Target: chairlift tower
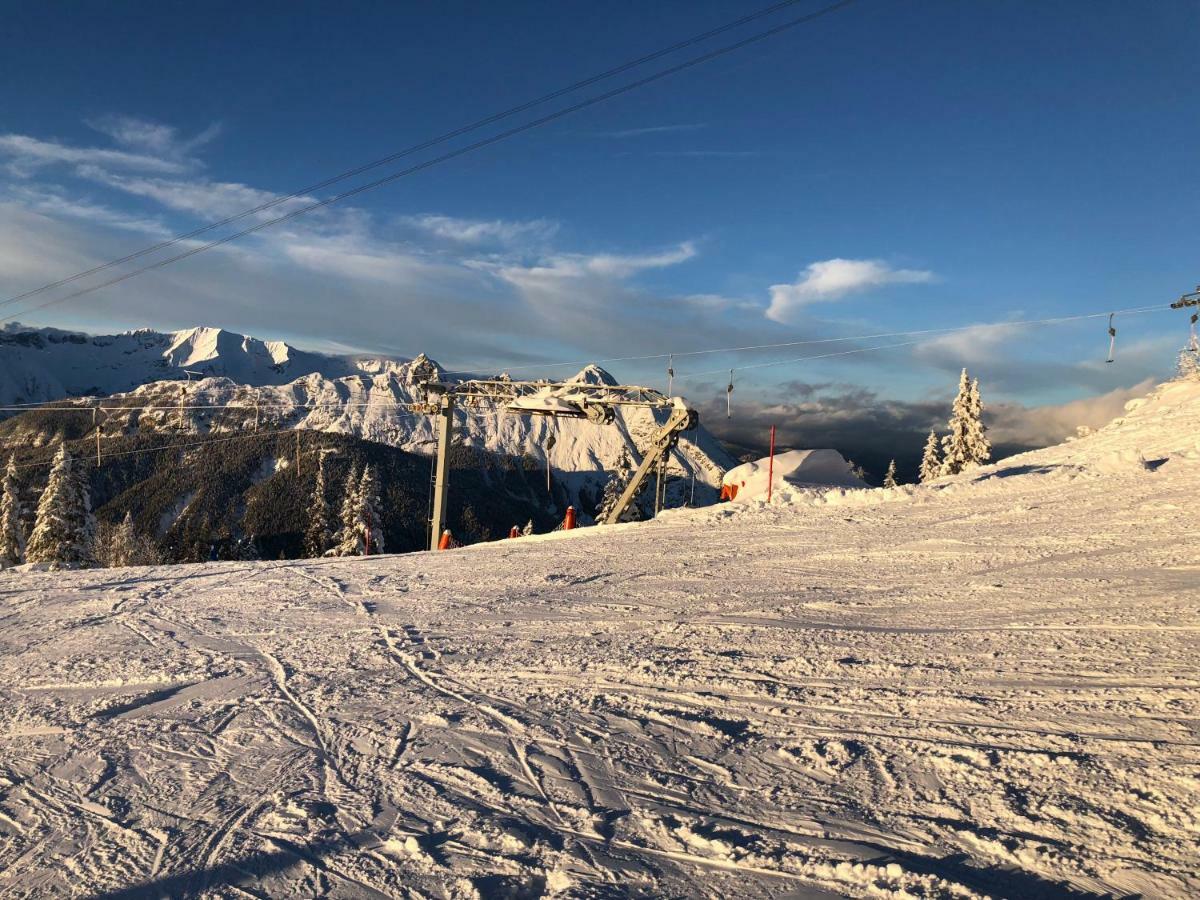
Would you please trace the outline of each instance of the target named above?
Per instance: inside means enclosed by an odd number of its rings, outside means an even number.
[[[1190,293],[1182,295],[1177,301],[1171,304],[1171,309],[1200,308],[1200,285],[1196,290]],[[1197,323],[1200,318],[1200,309],[1190,315],[1190,333],[1189,346],[1185,349],[1191,352],[1200,352],[1200,341],[1197,337]]]
[[[677,445],[680,433],[698,425],[698,413],[680,397],[669,397],[651,388],[631,385],[592,384],[579,382],[515,381],[505,379],[471,380],[458,383],[424,382],[417,387],[419,400],[412,409],[436,416],[437,449],[430,540],[430,550],[436,550],[447,520],[449,480],[449,458],[454,436],[454,414],[458,405],[473,407],[494,405],[513,415],[587,419],[601,425],[612,424],[617,408],[626,407],[668,411],[667,420],[654,433],[638,467],[614,508],[605,519],[605,524],[615,524],[630,505],[652,470],[656,470],[655,513],[660,512],[664,503],[667,466],[671,450]]]

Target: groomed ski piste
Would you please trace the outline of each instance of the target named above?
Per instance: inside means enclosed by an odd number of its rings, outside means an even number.
[[[777,488],[774,499],[668,512],[656,521],[497,542],[449,552],[324,561],[227,563],[68,573],[0,572],[0,896],[199,897],[697,897],[1183,897],[1200,895],[1200,519],[1200,383],[1172,382],[1095,434],[926,486],[881,490]]]

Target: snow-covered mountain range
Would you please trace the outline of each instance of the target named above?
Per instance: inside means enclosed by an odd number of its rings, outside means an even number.
[[[180,381],[190,378],[185,401],[188,407],[228,407],[223,409],[153,410],[111,418],[105,433],[115,435],[147,428],[174,428],[190,433],[298,427],[351,435],[428,455],[437,446],[432,419],[407,409],[418,397],[416,381],[429,375],[445,376],[438,364],[423,355],[411,360],[319,354],[214,328],[197,328],[167,333],[139,330],[116,335],[91,336],[52,329],[9,327],[0,332],[0,400],[5,404],[40,402],[80,396],[111,396],[129,404],[175,406],[181,395]],[[636,461],[662,415],[642,408],[619,411],[612,426],[589,421],[512,415],[490,406],[458,411],[459,439],[468,446],[512,456],[532,456],[549,465],[573,501],[588,507],[625,451]],[[717,440],[701,426],[683,439],[673,455],[668,504],[712,502],[719,491],[722,473],[735,463]],[[609,372],[589,365],[571,379],[596,384],[616,384]]]

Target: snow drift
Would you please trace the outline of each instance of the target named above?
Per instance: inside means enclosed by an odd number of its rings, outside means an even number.
[[[865,488],[869,486],[853,473],[849,464],[836,450],[828,449],[786,451],[775,455],[773,465],[768,457],[743,464],[729,470],[722,479],[722,495],[740,502],[767,499],[769,474],[773,472],[774,490],[785,484],[795,487],[824,487]]]

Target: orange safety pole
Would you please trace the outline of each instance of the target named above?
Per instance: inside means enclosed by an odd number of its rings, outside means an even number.
[[[565,517],[564,524],[564,530],[573,530],[576,526],[576,514],[573,506],[568,506]]]
[[[767,502],[769,503],[772,495],[773,479],[773,460],[775,449],[776,426],[772,425],[770,429],[769,471],[768,479]]]
[[[438,546],[439,551],[450,549],[452,536],[450,529],[445,529],[442,534],[439,541]]]
[[[520,529],[515,525],[510,528],[509,538],[511,539],[516,538],[520,536]]]

